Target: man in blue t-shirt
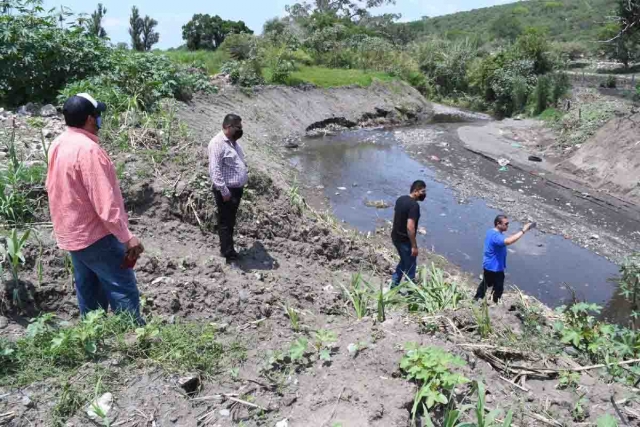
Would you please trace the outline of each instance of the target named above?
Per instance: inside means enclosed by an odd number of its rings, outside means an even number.
[[[478,288],[474,299],[478,300],[484,298],[488,287],[493,287],[493,300],[496,304],[502,296],[504,290],[504,286],[507,252],[507,246],[514,244],[530,229],[532,224],[528,223],[519,231],[515,234],[509,237],[504,237],[503,233],[507,231],[509,226],[509,219],[504,215],[498,215],[494,221],[494,228],[487,231],[484,246],[483,269],[483,279]]]

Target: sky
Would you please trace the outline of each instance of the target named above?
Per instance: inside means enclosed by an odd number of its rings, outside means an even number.
[[[158,21],[157,29],[160,34],[160,41],[155,47],[162,49],[177,47],[183,44],[182,35],[182,26],[188,22],[195,13],[219,15],[224,19],[237,21],[242,20],[257,34],[261,33],[265,20],[285,15],[285,5],[297,2],[293,0],[161,0],[138,0],[134,3],[122,0],[101,0],[107,11],[103,24],[112,42],[129,42],[128,23],[131,7],[135,4],[139,9],[142,16],[148,15]],[[438,1],[422,0],[397,0],[395,5],[390,5],[372,10],[374,14],[383,13],[402,13],[402,21],[418,20],[423,16],[436,16],[512,2],[513,0],[443,0]],[[70,8],[75,14],[93,12],[99,0],[94,0],[95,3],[84,0],[44,0],[45,7],[50,8],[64,6]]]

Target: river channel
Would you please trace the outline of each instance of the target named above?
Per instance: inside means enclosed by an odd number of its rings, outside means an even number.
[[[482,270],[483,237],[499,211],[490,207],[480,196],[461,203],[454,190],[438,179],[437,171],[411,158],[396,139],[397,130],[358,130],[329,136],[307,139],[302,147],[290,155],[290,162],[299,170],[299,178],[306,186],[322,191],[336,217],[363,232],[374,231],[377,227],[387,224],[393,218],[393,204],[398,195],[407,194],[412,182],[417,179],[425,180],[428,187],[428,196],[422,207],[420,226],[426,228],[427,234],[418,236],[419,245],[442,255],[465,271],[479,276]],[[552,307],[559,306],[572,298],[572,288],[580,298],[609,307],[607,311],[615,310],[615,285],[613,281],[619,268],[608,260],[557,235],[546,234],[536,230],[509,248],[507,278],[507,286],[514,285]],[[366,201],[386,201],[391,206],[384,209],[366,206]],[[517,231],[522,225],[512,220],[510,233]]]

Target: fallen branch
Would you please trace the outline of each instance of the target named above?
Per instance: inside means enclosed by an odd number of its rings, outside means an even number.
[[[247,323],[246,324],[239,327],[238,326],[238,331],[242,331],[253,325],[255,325],[261,323],[266,320],[266,318],[263,318]]]
[[[551,426],[558,427],[563,427],[563,424],[555,420],[549,419],[546,418],[538,414],[527,412],[525,412],[525,415]]]
[[[628,422],[622,413],[620,409],[615,401],[613,394],[610,398],[610,402],[611,402],[618,416],[624,425],[624,426],[628,427],[629,426]]]
[[[529,390],[522,386],[508,379],[501,376],[499,378],[504,381],[510,384],[523,391],[528,392]],[[523,377],[524,379],[524,376]]]
[[[238,398],[232,397],[228,397],[228,400],[251,407],[257,409],[259,409],[265,412],[269,412],[270,410],[261,406],[248,402]]]

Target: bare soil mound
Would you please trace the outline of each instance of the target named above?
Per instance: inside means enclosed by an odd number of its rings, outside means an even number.
[[[629,200],[636,204],[640,204],[640,112],[635,114],[620,116],[611,120],[570,157],[557,165],[559,169],[575,175],[587,182],[593,187]]]

